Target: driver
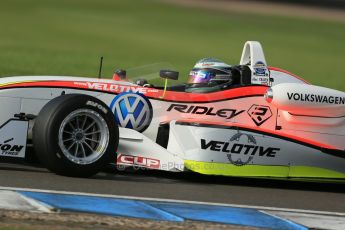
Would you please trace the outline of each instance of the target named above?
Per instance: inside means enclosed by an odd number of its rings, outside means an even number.
[[[203,58],[197,62],[191,71],[190,70],[188,84],[186,88],[186,92],[211,92],[216,91],[227,88],[232,85],[236,83],[236,79],[239,79],[239,73],[236,69],[229,65],[217,59],[211,58]]]
[[[189,78],[187,84],[173,86],[169,87],[169,90],[178,91],[193,92],[200,93],[213,92],[226,89],[234,85],[239,84],[241,74],[237,66],[232,66],[225,63],[217,59],[213,58],[203,58],[196,63],[192,69],[189,74]],[[134,83],[142,86],[155,87],[148,83],[146,79],[138,79]]]

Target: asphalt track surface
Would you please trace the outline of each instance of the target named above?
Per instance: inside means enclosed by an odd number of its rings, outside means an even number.
[[[36,189],[64,191],[101,194],[144,197],[152,198],[186,200],[191,201],[212,202],[230,204],[258,206],[311,210],[316,211],[345,212],[345,184],[333,183],[323,183],[307,182],[258,179],[235,178],[212,176],[207,176],[191,173],[175,173],[143,170],[137,171],[132,169],[125,171],[117,171],[112,168],[98,174],[91,178],[73,178],[56,175],[43,168],[38,165],[21,165],[10,163],[0,163],[0,186],[5,187],[14,187]]]

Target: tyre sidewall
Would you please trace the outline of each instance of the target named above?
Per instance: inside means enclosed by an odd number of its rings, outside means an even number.
[[[39,147],[39,157],[47,167],[49,169],[59,174],[70,176],[79,176],[83,177],[92,175],[96,173],[109,162],[115,162],[116,158],[116,152],[118,144],[118,128],[115,122],[113,114],[106,104],[95,98],[87,95],[69,94],[61,96],[43,108],[39,115],[44,116],[41,123],[39,124],[40,132],[45,133],[46,137],[35,137],[45,139],[44,143],[33,143],[45,146]],[[95,162],[88,164],[78,164],[73,162],[64,155],[59,145],[59,133],[60,127],[63,121],[69,114],[79,109],[89,109],[99,114],[105,121],[108,127],[109,135],[108,145],[102,156]],[[34,133],[37,131],[34,126]],[[42,142],[39,139],[38,142]]]

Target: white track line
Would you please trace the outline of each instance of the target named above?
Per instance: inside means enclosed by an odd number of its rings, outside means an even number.
[[[41,212],[50,213],[52,209],[53,208],[48,205],[42,204],[42,203],[33,199],[26,197],[15,191],[1,190],[0,191],[0,209],[13,210],[18,210],[34,212]]]
[[[338,230],[344,230],[345,228],[345,217],[341,216],[320,215],[318,214],[296,213],[291,212],[273,211],[259,211],[261,212],[286,221],[291,221],[307,227],[310,229],[317,229]]]
[[[292,212],[297,213],[314,214],[334,216],[345,217],[345,213],[334,212],[320,211],[309,210],[299,209],[292,209],[272,207],[260,206],[241,205],[235,204],[229,204],[209,202],[192,201],[173,199],[151,198],[146,197],[130,196],[113,195],[107,194],[84,193],[78,192],[61,191],[55,190],[29,189],[31,188],[6,187],[0,186],[0,190],[24,191],[35,192],[49,193],[58,194],[73,195],[77,195],[97,197],[111,198],[124,199],[131,199],[145,201],[173,202],[177,203],[198,204],[206,205],[225,206],[230,207],[247,208],[260,210],[271,211],[275,211]]]
[[[40,202],[34,199],[27,197],[23,195],[19,194],[22,199],[26,201],[32,206],[36,208],[37,208],[38,211],[43,212],[49,213],[53,211],[54,209],[55,211],[55,208],[47,204],[43,203]]]

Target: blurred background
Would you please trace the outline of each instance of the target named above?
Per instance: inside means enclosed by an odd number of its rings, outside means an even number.
[[[204,57],[213,57],[218,58],[230,64],[238,64],[245,40],[259,40],[263,46],[268,64],[285,69],[302,77],[315,84],[345,91],[345,3],[341,0],[296,0],[284,1],[206,0],[0,0],[0,76],[31,75],[66,75],[94,77],[98,76],[99,58],[104,55],[103,77],[110,77],[117,68],[129,69],[154,63],[171,63],[181,74],[181,81],[187,78],[188,73],[196,61]]]

